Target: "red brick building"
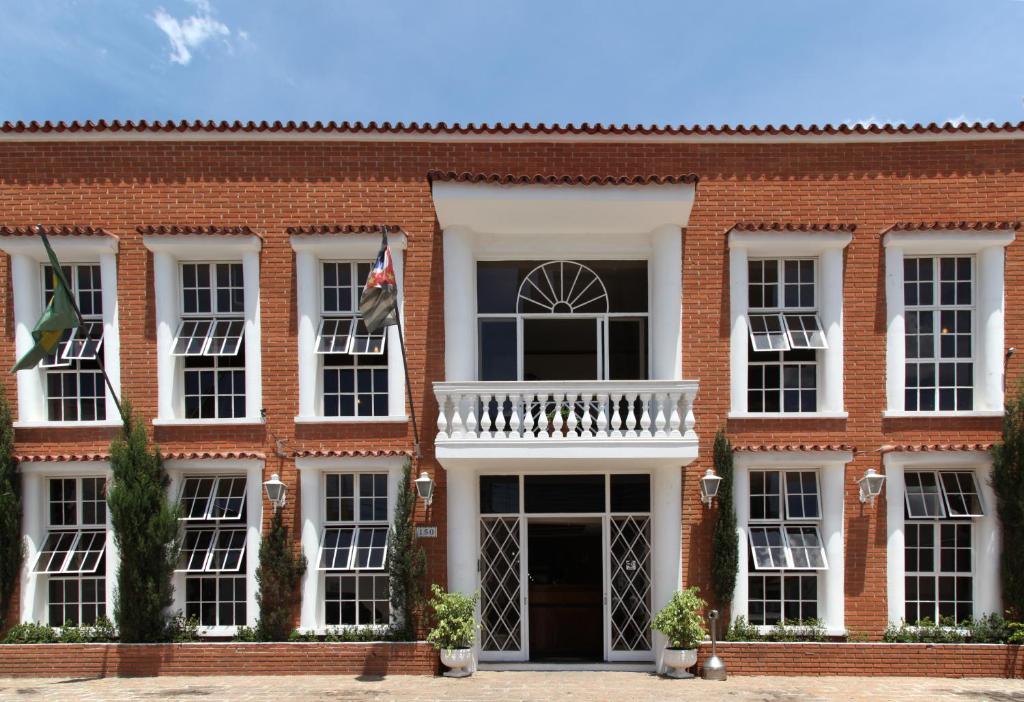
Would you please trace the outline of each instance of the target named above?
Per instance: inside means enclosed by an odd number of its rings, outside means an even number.
[[[285,514],[310,561],[296,624],[311,631],[388,622],[385,533],[402,464],[414,449],[396,333],[366,335],[354,307],[383,223],[391,226],[411,387],[423,455],[413,463],[436,484],[432,504],[417,503],[417,524],[438,529],[423,536],[432,580],[482,595],[481,658],[651,660],[660,642],[649,633],[649,617],[682,583],[708,590],[714,515],[699,498],[715,432],[723,428],[736,448],[735,504],[740,526],[741,571],[733,610],[757,625],[818,617],[834,636],[850,630],[878,638],[888,621],[999,612],[998,529],[987,476],[1001,424],[1005,352],[1024,332],[1018,285],[1024,272],[1014,239],[1024,197],[1022,126],[791,128],[460,127],[404,125],[16,124],[0,129],[0,264],[4,278],[2,355],[12,363],[24,351],[47,294],[42,248],[26,227],[41,222],[70,273],[86,323],[45,365],[8,380],[24,487],[28,552],[16,618],[56,622],[89,620],[110,609],[117,554],[107,531],[102,492],[117,415],[95,372],[100,354],[118,391],[150,425],[185,510],[185,550],[176,580],[176,606],[200,617],[209,635],[226,635],[255,618],[254,573],[261,528],[270,512],[259,485],[275,473],[289,486]],[[861,503],[857,483],[870,468],[888,476],[878,503]],[[1019,377],[1010,357],[1005,382]]]

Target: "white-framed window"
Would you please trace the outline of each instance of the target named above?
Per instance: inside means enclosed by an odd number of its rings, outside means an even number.
[[[818,471],[809,469],[749,470],[748,540],[747,615],[751,625],[774,625],[784,620],[788,622],[818,618],[819,589],[817,571],[828,570],[828,561],[819,526],[822,514]]]
[[[78,263],[63,266],[63,273],[85,323],[65,332],[54,353],[46,357],[39,365],[45,375],[45,392],[47,420],[55,422],[93,421],[106,419],[106,391],[101,371],[103,347],[103,300],[100,264]],[[53,268],[49,265],[42,265],[43,308],[49,303],[55,289]]]
[[[974,471],[962,470],[909,470],[904,473],[905,522],[904,529],[905,583],[905,621],[912,624],[925,620],[957,624],[974,616],[974,558],[975,518],[985,517],[985,510]]]
[[[909,411],[969,411],[974,409],[975,262],[972,256],[906,256],[903,262],[905,321],[905,389],[904,410]]]
[[[240,626],[248,623],[248,615],[247,552],[247,475],[202,473],[184,476],[181,483],[180,499],[183,534],[177,572],[184,574],[184,600],[186,617],[196,617],[203,628]]]
[[[815,412],[818,407],[818,351],[828,347],[817,311],[817,260],[812,258],[750,259],[748,265],[748,299],[750,344],[748,354],[747,403],[749,413]]]
[[[52,626],[76,626],[92,624],[106,613],[106,478],[95,476],[60,476],[43,480],[46,492],[46,534],[31,571],[45,579],[46,602],[45,607],[47,622]]]
[[[388,358],[385,352],[387,334],[386,327],[372,334],[368,332],[358,311],[359,297],[373,263],[350,261],[320,261],[321,284],[320,288],[321,314],[315,345],[316,354],[321,361],[321,412],[326,417],[383,417],[389,414]]]
[[[182,373],[185,419],[239,418],[246,416],[246,364],[244,342],[245,291],[243,265],[239,262],[184,262],[180,264],[181,318],[171,348],[171,355],[185,358]]]
[[[323,525],[317,557],[317,568],[323,579],[323,609],[324,623],[329,626],[387,625],[390,621],[389,577],[387,570],[389,515],[389,475],[387,471],[328,473],[323,474]]]

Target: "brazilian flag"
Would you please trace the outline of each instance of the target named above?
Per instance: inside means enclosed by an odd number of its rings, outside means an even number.
[[[53,353],[65,332],[79,325],[79,318],[71,296],[69,285],[64,277],[63,270],[45,235],[39,232],[53,271],[53,294],[47,306],[32,332],[35,344],[16,364],[11,371],[13,373],[19,370],[33,368],[48,355]]]

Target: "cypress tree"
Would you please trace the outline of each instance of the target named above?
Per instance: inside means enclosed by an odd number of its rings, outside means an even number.
[[[713,458],[716,474],[721,478],[717,498],[717,517],[713,531],[712,578],[712,588],[717,606],[724,609],[731,603],[736,583],[738,568],[738,540],[736,518],[733,502],[733,451],[730,443],[723,430],[716,432],[713,450]]]
[[[114,610],[121,641],[129,643],[162,641],[168,636],[168,611],[172,604],[173,588],[172,579],[178,552],[178,506],[169,500],[167,493],[169,482],[157,448],[150,448],[144,425],[132,413],[130,405],[125,404],[125,424],[121,434],[111,444],[111,465],[113,477],[107,497],[114,536],[120,554]]]
[[[287,641],[293,627],[293,609],[299,582],[307,567],[305,556],[295,554],[291,545],[288,531],[283,522],[282,510],[277,509],[272,519],[270,530],[262,540],[259,553],[259,563],[256,573],[258,588],[256,599],[259,607],[259,617],[256,630],[256,638],[261,641]]]
[[[416,635],[419,611],[425,598],[426,563],[424,550],[416,540],[413,519],[417,496],[413,486],[411,461],[407,459],[399,486],[393,521],[389,536],[389,546],[390,600],[393,613],[400,623],[398,634],[402,639],[413,640]]]
[[[23,545],[21,535],[21,515],[20,478],[14,458],[14,437],[11,411],[4,388],[0,385],[0,631],[4,630],[8,611],[18,582],[23,556]]]
[[[1021,620],[1024,616],[1024,535],[1024,387],[1019,387],[1013,397],[1008,399],[1003,422],[1002,442],[993,448],[993,468],[991,484],[996,497],[997,511],[1001,526],[1002,546],[1000,566],[1004,605],[1012,619]]]

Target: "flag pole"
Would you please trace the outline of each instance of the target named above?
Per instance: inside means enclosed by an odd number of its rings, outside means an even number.
[[[104,358],[104,352],[98,352],[96,359],[98,366],[107,388],[122,420],[122,424],[126,423],[126,420],[119,397],[115,391],[105,368]],[[58,270],[54,272],[60,277],[79,323],[81,328],[85,323],[72,290],[68,285],[67,281],[64,277],[63,271],[58,266]],[[34,228],[37,234],[48,244],[45,234],[41,225],[36,225]]]
[[[409,410],[414,436],[414,454],[417,459],[422,458],[417,423],[410,381],[405,343],[398,303],[398,296],[396,293],[393,303],[393,308],[401,351],[404,370],[406,391],[409,404]],[[386,243],[388,228],[387,224],[380,226]]]

